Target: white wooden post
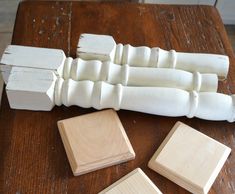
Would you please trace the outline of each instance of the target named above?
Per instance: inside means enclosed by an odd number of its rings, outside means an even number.
[[[105,35],[87,34],[81,34],[78,44],[77,52],[77,56],[83,59],[88,60],[97,59],[103,61],[111,61],[117,64],[127,64],[131,66],[151,67],[180,69],[185,70],[190,72],[213,73],[217,74],[221,79],[226,78],[228,72],[229,66],[229,60],[228,56],[216,54],[194,53],[189,53],[177,52],[174,50],[167,51],[157,47],[151,48],[145,46],[139,47],[134,47],[130,45],[116,44],[112,36]]]
[[[14,45],[9,45],[5,50],[1,58],[0,62],[1,66],[1,70],[3,77],[5,83],[7,83],[9,75],[11,71],[12,67],[16,66],[19,67],[26,67],[40,69],[46,69],[54,71],[54,72],[60,76],[63,74],[63,70],[64,64],[66,57],[63,51],[64,50],[56,49],[41,48],[35,47],[22,46]]]
[[[167,87],[178,88],[190,91],[190,90],[217,92],[218,79],[216,74],[201,74],[197,72],[192,73],[181,70],[162,68],[132,67],[128,65],[124,65],[122,66],[114,64],[111,62],[102,62],[97,60],[85,61],[79,58],[73,59],[70,57],[66,58],[63,50],[20,46],[11,45],[6,48],[1,61],[4,80],[7,83],[12,66],[15,67],[15,71],[19,71],[19,68],[25,67],[39,69],[45,69],[53,71],[57,75],[66,79],[72,78],[77,81],[85,80],[98,81],[104,81],[113,84],[119,84],[131,86],[150,86]]]
[[[62,78],[57,78],[53,72],[48,70],[31,69],[27,68],[19,68],[21,71],[14,71],[14,67],[10,75],[8,83],[6,87],[8,98],[11,108],[17,109],[40,110],[48,111],[52,109],[55,104],[59,106],[63,104],[66,106],[76,105],[85,108],[93,107],[97,109],[112,108],[117,110],[124,109],[171,117],[186,116],[190,118],[194,117],[210,120],[226,120],[233,123],[235,119],[235,95],[229,96],[224,94],[207,92],[198,93],[194,91],[192,92],[188,92],[180,89],[159,87],[133,87],[123,86],[120,84],[112,85],[102,81],[97,82],[87,81],[76,81],[69,79],[64,81]]]

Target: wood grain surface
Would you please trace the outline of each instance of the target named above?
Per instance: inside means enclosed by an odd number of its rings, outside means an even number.
[[[153,183],[140,168],[137,168],[126,175],[108,187],[104,190],[98,193],[101,194],[141,194],[145,193],[152,194],[162,194],[162,193]]]
[[[93,112],[95,109],[84,109],[76,107],[56,107],[50,112],[39,112],[12,110],[9,107],[5,92],[4,91],[0,113],[0,193],[22,193],[33,194],[37,193],[62,194],[91,194],[99,192],[139,166],[164,194],[184,194],[189,192],[151,170],[146,165],[173,126],[179,120],[232,148],[232,152],[211,189],[209,194],[228,194],[235,193],[235,123],[205,121],[198,119],[189,119],[185,117],[175,118],[163,117],[128,111],[117,111],[136,154],[136,159],[126,163],[89,173],[78,177],[74,177],[70,168],[57,126],[58,120]],[[117,42],[129,43],[134,46],[145,45],[152,47],[157,46],[167,49],[173,48],[179,51],[228,54],[231,65],[227,80],[219,84],[219,91],[228,94],[235,93],[235,61],[233,52],[219,14],[215,8],[207,6],[183,6],[149,5],[125,3],[81,2],[65,2],[25,1],[20,4],[17,15],[12,42],[14,44],[28,45],[63,49],[68,56],[75,57],[77,41],[81,33],[99,33],[112,35]]]
[[[199,194],[207,194],[211,187],[214,181],[219,173],[231,151],[230,148],[196,130],[185,124],[181,122],[177,122],[152,157],[148,164],[150,168],[188,190],[192,193]]]
[[[135,159],[135,154],[129,140],[117,114],[113,109],[107,109],[109,110],[98,111],[80,116],[62,120],[57,123],[59,130],[67,155],[72,170],[74,175],[76,176],[84,174],[101,169],[128,161]]]

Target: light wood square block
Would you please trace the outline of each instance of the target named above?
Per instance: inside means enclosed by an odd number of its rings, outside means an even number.
[[[111,185],[104,190],[99,193],[100,194],[162,194],[162,193],[147,176],[140,168],[137,168]]]
[[[180,122],[177,122],[166,138],[155,153],[149,162],[148,166],[155,171],[162,175],[191,192],[197,194],[204,194],[208,192],[216,178],[231,151],[231,149],[224,145],[211,138],[192,128]]]
[[[75,176],[79,175],[124,162],[135,158],[135,154],[124,129],[120,121],[116,112],[110,109],[80,116],[64,120],[58,121],[58,126],[59,130],[73,173]]]

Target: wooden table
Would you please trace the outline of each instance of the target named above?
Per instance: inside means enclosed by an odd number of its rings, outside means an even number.
[[[136,160],[97,171],[77,177],[73,177],[57,127],[57,121],[63,119],[95,111],[94,109],[84,109],[76,107],[56,107],[50,112],[38,112],[15,110],[10,110],[6,95],[4,91],[0,115],[0,193],[45,194],[62,194],[66,193],[73,194],[91,194],[99,192],[121,177],[137,167],[141,167],[144,171],[160,189],[164,194],[181,194],[189,192],[149,169],[147,163],[175,123],[179,120],[195,128],[232,148],[232,152],[209,193],[227,194],[235,193],[235,124],[226,122],[214,122],[197,119],[189,119],[185,117],[175,118],[163,117],[128,111],[120,110],[118,114],[124,126],[136,153]],[[20,3],[17,15],[12,43],[17,44],[56,48],[62,48],[68,56],[75,57],[76,45],[80,34],[85,32],[94,33],[109,34],[113,36],[117,42],[129,43],[135,46],[141,45],[156,46],[169,50],[173,48],[180,51],[229,54],[231,64],[228,79],[219,84],[219,91],[228,94],[235,93],[235,62],[234,55],[223,25],[216,9],[208,6],[177,6],[116,3],[60,2],[25,2]]]

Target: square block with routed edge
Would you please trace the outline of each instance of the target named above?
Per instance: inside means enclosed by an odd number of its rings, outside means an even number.
[[[148,166],[155,171],[191,192],[198,194],[204,194],[208,192],[225,162],[227,158],[231,151],[231,149],[215,140],[192,128],[180,122],[177,122],[163,142],[153,156],[149,162]]]
[[[150,194],[162,194],[162,193],[156,186],[140,168],[137,168],[126,175],[108,187],[99,193],[100,194],[145,194],[143,193]]]
[[[58,126],[59,130],[73,173],[75,176],[83,174],[103,168],[113,165],[128,161],[135,158],[135,154],[124,129],[117,114],[114,110],[110,109],[108,110],[101,111],[59,121],[58,122]]]

